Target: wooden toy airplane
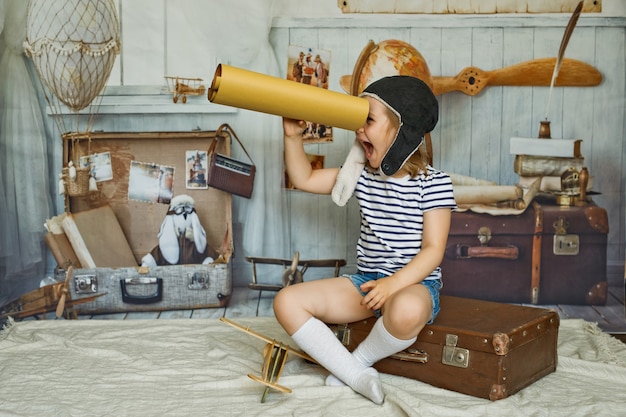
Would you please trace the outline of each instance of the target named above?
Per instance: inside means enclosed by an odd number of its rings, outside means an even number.
[[[227,318],[221,317],[221,321],[262,340],[267,343],[263,351],[264,360],[262,370],[262,376],[248,374],[249,378],[266,386],[263,394],[261,398],[261,403],[264,403],[267,394],[270,388],[286,393],[291,393],[292,390],[277,383],[289,354],[292,353],[310,362],[317,363],[314,359],[302,351],[291,347],[259,333],[252,331],[249,327],[243,326]]]
[[[180,97],[183,104],[187,102],[187,95],[203,95],[205,91],[205,86],[202,85],[203,79],[199,78],[191,78],[175,76],[164,76],[168,85],[168,93],[173,93],[173,102],[177,103]]]
[[[66,278],[64,282],[60,282],[42,287],[34,290],[7,304],[0,309],[0,320],[4,319],[10,316],[18,320],[28,317],[43,314],[45,319],[45,314],[54,311],[57,319],[65,313],[68,318],[72,315],[71,307],[80,304],[92,301],[97,298],[107,294],[103,293],[74,300],[71,299],[70,285],[70,281],[73,275],[73,268],[71,265],[66,272]]]
[[[308,260],[300,259],[300,255],[297,250],[292,259],[270,258],[264,257],[246,256],[245,260],[251,263],[252,271],[252,282],[247,286],[251,289],[266,291],[278,291],[286,286],[298,283],[303,281],[303,275],[309,267],[323,267],[325,268],[334,267],[334,277],[339,276],[340,268],[346,265],[345,259],[314,259]],[[281,265],[284,269],[282,273],[282,285],[259,283],[257,277],[257,265]]]

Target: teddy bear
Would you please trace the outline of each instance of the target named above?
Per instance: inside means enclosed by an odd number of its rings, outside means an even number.
[[[195,209],[195,201],[188,195],[182,194],[171,199],[169,208],[158,234],[158,245],[149,253],[142,258],[142,266],[172,265],[183,264],[212,264],[218,256],[217,252],[207,244],[206,233],[201,224]]]

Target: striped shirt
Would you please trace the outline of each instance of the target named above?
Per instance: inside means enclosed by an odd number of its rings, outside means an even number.
[[[427,211],[440,208],[456,208],[451,180],[448,175],[429,166],[427,175],[420,174],[414,178],[408,176],[401,178],[386,177],[375,171],[365,168],[358,181],[355,191],[355,195],[360,205],[361,218],[360,235],[357,245],[357,266],[361,272],[377,272],[390,275],[402,268],[412,260],[421,249],[423,226],[423,214]],[[438,266],[426,279],[441,279],[441,271]]]

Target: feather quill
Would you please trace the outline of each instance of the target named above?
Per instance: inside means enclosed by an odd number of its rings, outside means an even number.
[[[546,109],[546,113],[545,120],[548,120],[548,116],[553,88],[559,73],[564,56],[564,54],[570,38],[577,23],[579,17],[582,10],[583,5],[583,1],[580,1],[573,13],[569,21],[564,34],[559,50],[554,69],[552,76],[549,93],[548,101]]]

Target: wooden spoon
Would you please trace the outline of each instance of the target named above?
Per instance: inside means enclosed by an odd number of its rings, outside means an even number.
[[[433,76],[434,90],[436,95],[444,94],[453,91],[459,91],[471,96],[478,95],[486,86],[550,86],[555,65],[557,58],[542,58],[523,62],[511,66],[489,71],[484,71],[476,67],[465,67],[457,76]],[[564,58],[554,86],[595,86],[601,83],[603,76],[596,68],[584,62],[572,59]]]

